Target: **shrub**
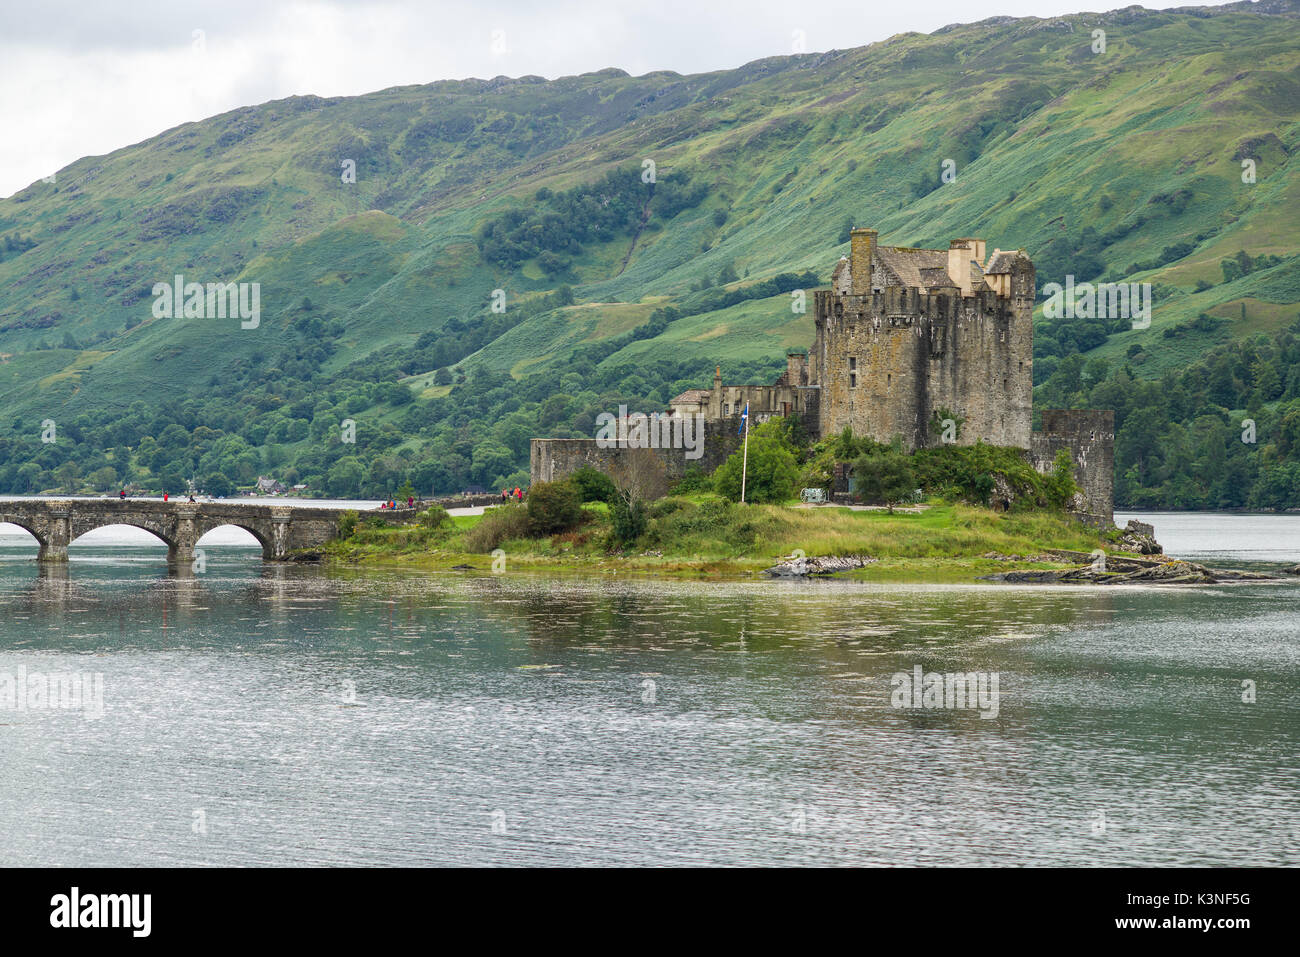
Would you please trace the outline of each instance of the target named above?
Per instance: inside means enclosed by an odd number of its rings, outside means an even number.
[[[530,522],[527,509],[517,506],[508,505],[487,510],[479,523],[469,530],[465,537],[465,546],[468,551],[476,553],[487,553],[499,547],[501,543],[512,539],[527,538],[530,534]]]
[[[707,490],[711,487],[709,478],[699,466],[692,465],[687,468],[683,477],[669,490],[674,494],[685,494]]]
[[[610,507],[613,537],[618,544],[625,545],[631,544],[644,534],[648,523],[646,506],[643,500],[635,499],[629,502],[618,496]]]
[[[1048,504],[1055,508],[1064,509],[1079,489],[1073,477],[1073,463],[1070,453],[1063,449],[1057,452],[1051,473],[1045,478],[1043,485]]]
[[[648,511],[648,518],[655,519],[663,518],[678,512],[685,508],[688,503],[680,498],[666,498],[652,504]]]
[[[358,512],[355,510],[344,510],[341,514],[339,521],[339,537],[343,539],[349,538],[355,530],[358,519]]]
[[[611,502],[615,493],[615,487],[611,479],[604,473],[590,466],[583,466],[570,475],[567,481],[576,488],[583,502]]]
[[[419,514],[419,525],[429,529],[437,529],[450,522],[451,518],[446,509],[439,505],[433,504]]]
[[[532,534],[536,536],[557,534],[573,530],[580,522],[583,515],[581,494],[573,484],[562,481],[537,483],[530,487],[526,508]]]
[[[909,499],[916,487],[916,477],[911,466],[910,457],[892,452],[881,454],[864,454],[854,461],[853,471],[856,493],[860,500],[888,505],[891,513],[894,504]]]

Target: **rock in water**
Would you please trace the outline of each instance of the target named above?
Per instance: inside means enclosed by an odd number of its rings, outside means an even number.
[[[1154,539],[1154,527],[1149,524],[1130,519],[1117,542],[1122,550],[1145,555],[1154,555],[1163,554],[1163,547]]]
[[[764,573],[776,577],[804,577],[814,575],[827,575],[842,571],[859,568],[876,561],[874,558],[857,556],[821,556],[823,557],[800,558],[792,557],[766,569]]]

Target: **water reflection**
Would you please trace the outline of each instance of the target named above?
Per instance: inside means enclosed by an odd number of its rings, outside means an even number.
[[[874,586],[838,582],[705,584],[362,572],[263,564],[257,549],[209,548],[203,573],[168,572],[164,552],[82,551],[65,567],[43,569],[0,548],[0,673],[25,667],[104,673],[107,711],[97,722],[58,712],[0,714],[0,828],[10,837],[0,863],[723,864],[1296,863],[1300,652],[1294,640],[1297,591],[1263,588],[1150,589]],[[1001,705],[993,721],[973,710],[893,708],[890,676],[913,669],[998,673]],[[1257,682],[1259,700],[1242,703],[1241,679]]]

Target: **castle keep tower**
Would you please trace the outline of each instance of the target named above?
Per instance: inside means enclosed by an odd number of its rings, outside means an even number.
[[[670,401],[667,416],[698,416],[706,422],[705,455],[696,466],[710,472],[739,445],[739,416],[748,407],[752,424],[777,416],[798,418],[810,438],[830,438],[845,428],[886,443],[899,436],[907,450],[936,446],[946,441],[969,446],[978,442],[1026,450],[1026,459],[1040,472],[1050,472],[1060,451],[1069,452],[1082,493],[1073,508],[1084,519],[1106,529],[1112,525],[1113,412],[1045,409],[1042,432],[1032,433],[1032,313],[1035,295],[1035,268],[1024,251],[987,250],[983,238],[953,239],[945,251],[878,245],[876,229],[852,229],[849,254],[834,267],[830,288],[814,291],[815,338],[809,353],[788,352],[784,373],[772,384],[725,385],[719,366],[710,388],[688,389]],[[597,448],[593,439],[533,439],[532,481],[552,481],[588,463],[602,469],[622,451]],[[659,449],[668,475],[682,476],[689,465],[680,451]],[[832,491],[847,497],[848,487]]]
[[[1032,314],[1035,292],[1035,267],[1024,252],[996,250],[986,259],[983,239],[953,239],[947,251],[879,246],[875,229],[853,229],[849,256],[840,260],[833,273],[831,289],[815,291],[815,339],[809,357],[809,381],[820,386],[819,432],[827,437],[850,425],[854,433],[887,442],[899,435],[908,450],[940,444],[943,432],[942,418],[953,418],[959,444],[987,443],[1029,449],[1032,412]]]

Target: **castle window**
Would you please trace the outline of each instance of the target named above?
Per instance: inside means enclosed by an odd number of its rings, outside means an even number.
[[[731,407],[730,403],[724,403],[724,415],[731,415]]]
[[[855,388],[857,384],[856,365],[856,357],[849,357],[849,384],[850,388]]]

